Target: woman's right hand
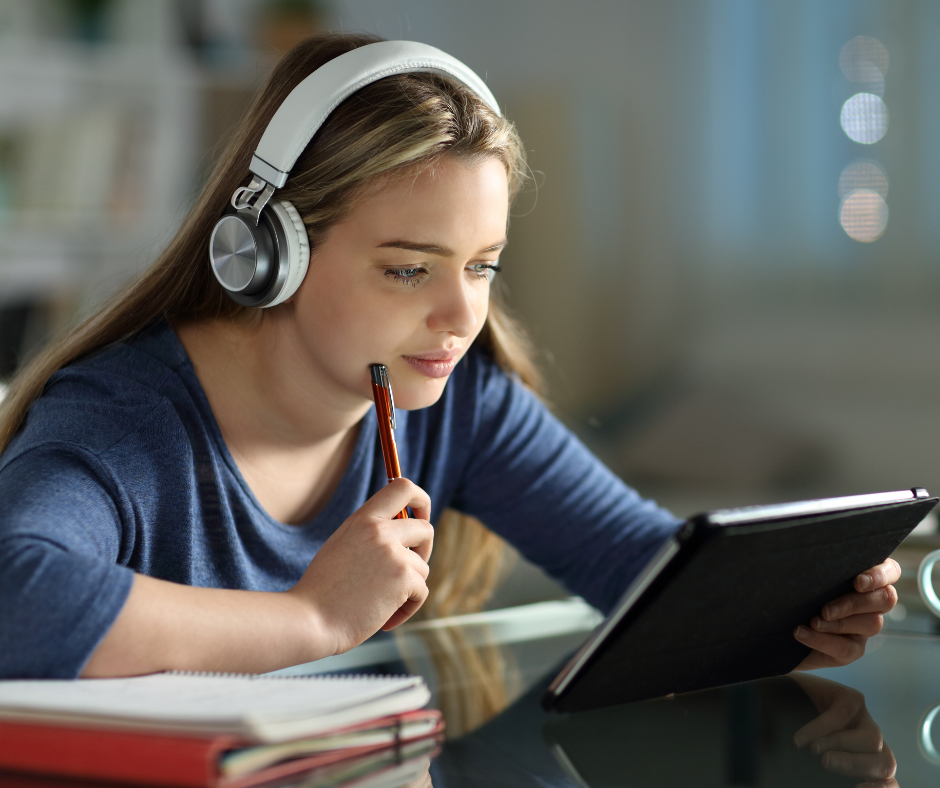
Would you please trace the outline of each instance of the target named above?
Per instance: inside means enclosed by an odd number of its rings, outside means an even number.
[[[404,622],[418,610],[428,596],[427,581],[434,531],[430,523],[430,498],[423,490],[409,480],[402,478],[392,482],[377,493],[344,522],[319,550],[298,583],[286,593],[297,598],[312,611],[317,640],[326,639],[334,654],[342,653],[357,645],[380,629],[389,630]],[[400,520],[392,519],[408,505],[412,508],[415,518]]]

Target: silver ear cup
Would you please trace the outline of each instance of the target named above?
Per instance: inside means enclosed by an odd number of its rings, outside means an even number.
[[[210,239],[210,261],[213,272],[222,286],[230,293],[254,294],[268,277],[272,254],[270,236],[265,229],[254,227],[250,217],[244,217],[237,214],[230,214],[222,217],[216,225]]]
[[[287,275],[288,241],[280,221],[265,209],[257,226],[250,215],[233,211],[226,213],[216,225],[210,238],[209,250],[210,264],[214,275],[231,298],[243,306],[266,306],[282,288]]]

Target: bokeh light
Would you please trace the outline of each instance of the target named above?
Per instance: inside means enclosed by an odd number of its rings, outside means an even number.
[[[884,199],[877,191],[867,188],[859,188],[852,191],[843,198],[840,208],[840,223],[847,234],[856,241],[869,243],[876,240],[884,233],[888,220],[888,207]]]
[[[888,178],[882,167],[876,162],[870,160],[860,159],[849,164],[841,173],[838,184],[839,197],[843,198],[851,192],[857,189],[868,189],[876,192],[882,199],[886,199],[888,191]]]
[[[887,72],[889,64],[889,56],[886,48],[878,39],[867,36],[857,36],[845,44],[842,48],[839,59],[840,67],[846,78],[854,82],[861,82],[865,83],[879,81],[873,70],[877,71],[882,82]]]
[[[857,64],[856,73],[861,78],[853,81],[855,83],[861,83],[865,92],[883,96],[885,85],[885,78],[881,71],[873,64],[867,61],[864,61]]]
[[[889,119],[888,110],[883,100],[876,94],[863,92],[853,96],[846,101],[842,108],[840,120],[842,128],[850,139],[861,144],[873,144],[883,138],[887,132]]]

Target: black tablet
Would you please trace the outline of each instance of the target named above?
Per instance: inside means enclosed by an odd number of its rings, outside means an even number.
[[[852,590],[855,575],[885,560],[937,503],[923,488],[911,490],[717,511],[693,517],[657,552],[622,597],[615,609],[597,628],[551,684],[542,699],[546,710],[577,711],[784,674],[794,669],[811,651],[792,636],[796,625],[808,623],[826,603]]]

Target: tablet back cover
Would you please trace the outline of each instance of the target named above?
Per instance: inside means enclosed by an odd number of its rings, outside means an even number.
[[[796,625],[808,623],[826,603],[853,589],[854,576],[886,559],[936,504],[936,499],[922,499],[895,505],[806,518],[796,521],[715,527],[696,552],[677,570],[666,587],[644,596],[552,706],[559,711],[576,711],[785,674],[794,669],[811,651],[792,636]]]

